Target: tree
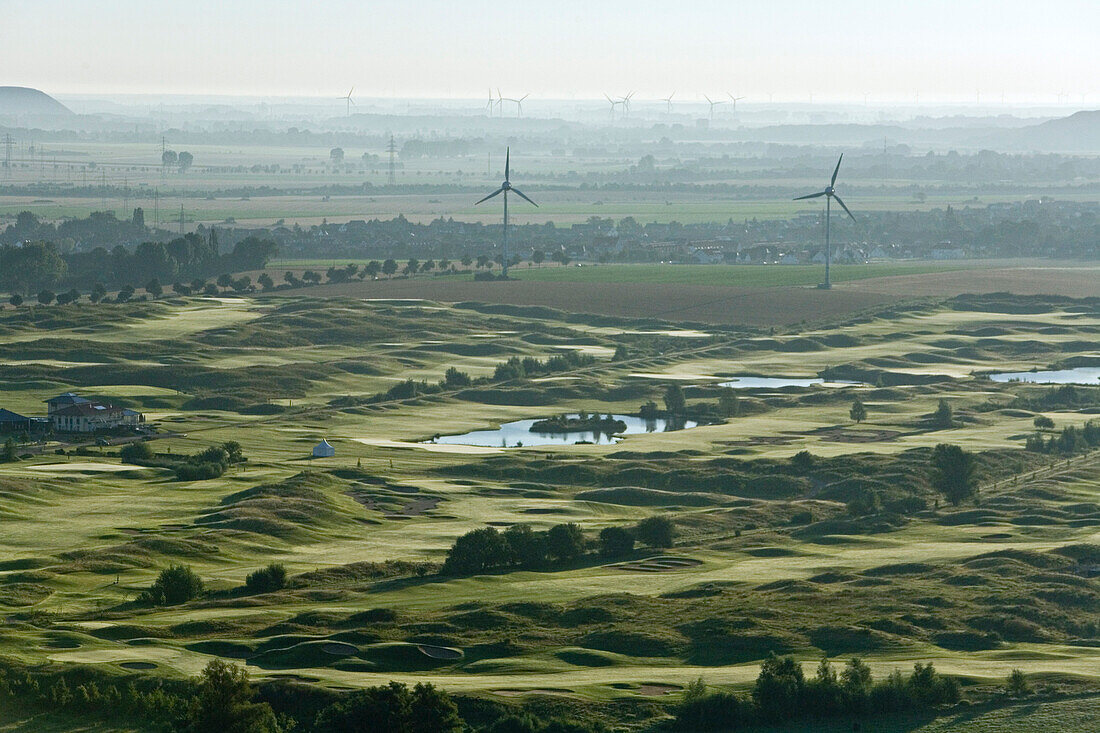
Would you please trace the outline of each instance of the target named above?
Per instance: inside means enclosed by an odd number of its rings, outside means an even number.
[[[395,260],[391,258],[384,261],[382,265],[382,271],[386,276],[391,277],[397,272],[398,266]]]
[[[937,408],[932,417],[933,424],[938,428],[945,429],[953,427],[954,422],[953,417],[953,411],[946,399],[941,399],[938,404]]]
[[[510,550],[506,541],[493,526],[480,529],[473,530],[457,538],[449,551],[442,570],[445,575],[470,575],[502,567],[508,564],[510,559]]]
[[[4,462],[14,462],[17,458],[16,445],[13,437],[10,436],[4,441],[2,457]]]
[[[122,303],[128,302],[133,297],[135,290],[132,285],[126,285],[120,289],[116,296],[117,302]]]
[[[976,494],[977,489],[976,474],[976,462],[973,454],[956,445],[948,444],[939,444],[934,448],[931,461],[933,486],[945,496],[952,504],[957,505]]]
[[[585,540],[580,526],[574,522],[552,526],[547,534],[548,552],[550,556],[562,561],[567,561],[575,559],[583,553],[585,545]]]
[[[97,282],[93,287],[89,297],[92,303],[97,303],[105,297],[107,293],[105,286],[101,283]]]
[[[840,675],[841,687],[850,700],[863,700],[869,694],[873,684],[872,671],[859,657],[853,657],[846,664]]]
[[[163,293],[163,288],[157,278],[154,278],[144,285],[147,293],[153,296],[153,298],[159,298]]]
[[[465,729],[454,702],[445,692],[427,684],[417,684],[411,692],[404,683],[392,682],[385,686],[371,687],[343,694],[332,704],[322,710],[318,716],[314,729],[322,733],[457,733]]]
[[[367,276],[373,279],[377,277],[381,270],[381,265],[377,260],[372,260],[364,266],[364,271],[366,272]]]
[[[760,672],[753,688],[752,695],[762,719],[775,721],[791,718],[800,710],[805,684],[803,672],[800,664],[792,657],[778,657],[773,653],[762,663]]]
[[[517,524],[508,528],[503,534],[504,539],[508,545],[514,562],[524,568],[538,568],[545,565],[547,556],[547,545],[545,536],[541,533],[536,533],[528,524]]]
[[[602,529],[599,534],[599,542],[600,554],[608,558],[619,557],[630,554],[634,550],[635,536],[629,529],[613,526]]]
[[[193,158],[192,154],[186,151],[184,151],[179,153],[177,162],[179,172],[182,173],[186,172],[193,164]]]
[[[37,302],[43,305],[49,305],[55,298],[55,294],[51,291],[47,289],[42,289],[37,295]]]
[[[23,304],[23,297],[17,293],[13,293],[9,299],[9,303],[13,306],[17,308]]]
[[[686,408],[686,399],[682,388],[678,383],[674,382],[667,386],[664,395],[664,402],[667,412],[671,415],[679,415],[683,414]]]
[[[225,289],[230,288],[233,284],[233,278],[231,273],[223,273],[217,277],[216,283],[220,288]]]
[[[170,150],[165,150],[162,154],[162,165],[165,167],[173,166],[178,164],[178,155],[176,151]]]
[[[407,262],[403,270],[404,274],[412,275],[417,273],[419,269],[419,261],[415,258],[410,258]]]
[[[330,150],[330,160],[332,164],[337,165],[343,162],[345,155],[345,151],[339,147],[335,147]]]
[[[728,387],[720,389],[718,403],[719,414],[723,417],[737,417],[740,413],[740,402],[735,390]]]
[[[863,403],[858,399],[856,399],[851,406],[849,414],[851,419],[858,424],[867,418],[867,412]]]
[[[449,387],[464,387],[471,385],[471,379],[468,374],[459,370],[456,367],[452,366],[446,370],[444,377],[444,384]]]
[[[532,252],[532,262],[536,264],[540,268],[545,259],[545,252],[541,250],[537,249]]]
[[[180,564],[171,566],[161,571],[153,585],[139,595],[139,601],[156,605],[178,605],[199,596],[203,591],[203,582],[193,571],[189,566]]]
[[[635,535],[640,542],[652,548],[667,548],[672,547],[675,530],[673,523],[668,517],[661,516],[647,517],[639,522],[635,529]]]
[[[275,284],[273,280],[267,272],[263,272],[257,279],[257,282],[266,290],[270,290],[274,288]]]
[[[1055,426],[1053,419],[1043,415],[1035,416],[1033,423],[1036,429],[1041,431],[1044,430],[1052,430]]]
[[[172,284],[172,288],[173,292],[180,296],[186,296],[191,295],[192,291],[191,286],[181,282],[177,282]]]
[[[197,681],[198,689],[197,699],[189,715],[191,730],[224,733],[277,733],[279,729],[275,715],[269,704],[252,702],[254,692],[245,669],[234,664],[227,663],[220,659],[214,659],[206,665]]]

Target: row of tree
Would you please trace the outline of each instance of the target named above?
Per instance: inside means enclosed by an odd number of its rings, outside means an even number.
[[[75,289],[89,291],[96,286],[140,286],[154,279],[160,282],[183,282],[196,278],[209,278],[221,273],[263,269],[278,249],[274,241],[251,237],[238,242],[229,253],[220,253],[216,232],[212,230],[208,236],[191,233],[166,243],[146,241],[132,249],[120,245],[111,250],[101,247],[89,251],[62,254],[54,243],[41,241],[0,246],[0,287],[12,292],[27,294],[59,286],[70,286]]]
[[[545,531],[538,531],[526,524],[516,524],[501,532],[492,526],[473,530],[457,538],[448,552],[441,572],[446,575],[462,576],[508,569],[537,570],[576,562],[592,550],[609,559],[628,555],[632,552],[636,541],[653,548],[671,548],[676,530],[670,518],[657,516],[645,519],[632,527],[609,527],[602,530],[596,539],[589,539],[577,523],[558,524]]]
[[[806,680],[801,663],[790,657],[779,657],[773,654],[764,662],[748,699],[729,692],[709,693],[701,679],[689,686],[671,727],[678,731],[731,731],[803,719],[824,719],[845,716],[855,718],[892,715],[913,711],[926,711],[958,702],[961,697],[956,680],[938,674],[931,663],[915,665],[913,673],[906,677],[897,669],[884,680],[876,682],[869,667],[858,658],[851,659],[838,674],[826,658],[822,660],[813,678]]]

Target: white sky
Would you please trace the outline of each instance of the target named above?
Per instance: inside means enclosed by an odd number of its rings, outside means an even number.
[[[0,84],[32,86],[54,94],[164,93],[317,96],[340,95],[354,84],[357,96],[481,98],[491,87],[542,98],[592,98],[633,89],[650,98],[676,93],[684,101],[731,91],[757,101],[773,94],[776,101],[814,99],[897,101],[974,100],[976,93],[1017,102],[1051,102],[1063,91],[1075,103],[1100,97],[1100,0],[541,0],[313,0],[0,0]]]

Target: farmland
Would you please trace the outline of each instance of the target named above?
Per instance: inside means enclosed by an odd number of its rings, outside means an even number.
[[[117,678],[193,676],[213,655],[239,661],[263,684],[285,679],[333,688],[428,680],[452,692],[519,706],[547,699],[597,717],[608,706],[645,702],[643,719],[658,719],[696,677],[715,687],[745,689],[770,650],[805,661],[860,654],[878,676],[928,660],[980,695],[1018,668],[1054,697],[1025,714],[1039,722],[1091,714],[1054,698],[1097,684],[1096,579],[1079,574],[1080,563],[1095,563],[1100,466],[1090,450],[1057,456],[1023,449],[1038,414],[1062,426],[1083,426],[1100,404],[1097,386],[1078,386],[1070,397],[1044,386],[989,381],[985,373],[1095,363],[1100,314],[1093,298],[975,296],[897,303],[877,296],[831,312],[824,303],[848,290],[748,287],[762,305],[799,290],[803,314],[769,322],[672,317],[574,305],[550,309],[474,303],[447,288],[483,284],[416,279],[283,292],[261,297],[181,298],[120,304],[8,309],[0,317],[4,407],[33,415],[50,395],[70,390],[141,409],[167,436],[148,443],[159,457],[187,455],[232,439],[249,459],[216,478],[182,482],[163,466],[124,464],[111,446],[0,463],[0,609],[7,619],[0,654],[21,664],[89,668]],[[589,536],[656,516],[671,518],[675,545],[610,560],[592,552],[557,566],[454,576],[439,573],[454,538],[474,529],[528,524],[538,531],[573,521]],[[633,414],[673,383],[683,384],[688,408],[708,417],[700,428],[630,435],[618,443],[505,448],[436,444],[431,438],[575,411]],[[955,444],[980,456],[980,500],[953,507],[936,494],[927,477],[931,447]],[[207,595],[180,605],[151,607],[134,601],[165,566],[187,563],[205,581]],[[739,390],[736,414],[719,417],[713,407],[725,381],[747,375],[833,378],[835,385]],[[555,372],[502,377],[497,366],[512,357],[546,360],[570,352],[586,356]],[[287,567],[287,587],[259,595],[242,592],[246,576],[272,561]],[[957,720],[952,730],[1004,731],[1013,719],[993,710]],[[630,286],[611,267],[522,271],[521,277],[607,274],[608,287]],[[647,292],[662,284],[664,269],[628,270]],[[336,457],[310,460],[308,451],[323,437],[336,447]],[[567,288],[571,283],[526,280],[490,285]],[[433,299],[407,300],[397,288],[433,288]],[[931,420],[941,400],[955,411],[950,425]],[[866,406],[867,420],[854,425],[848,409],[857,398]],[[923,721],[904,730],[944,730],[942,721]],[[475,381],[447,384],[451,368]]]

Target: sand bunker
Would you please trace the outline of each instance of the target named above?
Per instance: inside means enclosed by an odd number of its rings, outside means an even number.
[[[126,661],[119,663],[119,666],[125,669],[137,671],[146,671],[156,669],[158,665],[152,662],[140,661]]]
[[[699,566],[702,562],[693,558],[673,556],[660,556],[637,561],[616,564],[611,566],[618,569],[639,572],[667,572]]]
[[[353,438],[356,442],[377,447],[399,448],[406,449],[419,449],[434,452],[458,454],[492,454],[502,452],[503,448],[482,446],[475,446],[456,444],[424,443],[412,443],[382,439],[362,438]]]
[[[448,660],[461,659],[464,655],[463,651],[459,649],[439,646],[425,645],[419,645],[418,648],[420,652],[433,659]]]
[[[28,466],[28,470],[34,470],[59,473],[70,472],[118,472],[146,470],[145,467],[91,462],[73,462],[71,463],[57,463]]]
[[[682,688],[677,685],[652,683],[640,685],[635,691],[640,695],[653,697],[667,695],[680,690]]]

